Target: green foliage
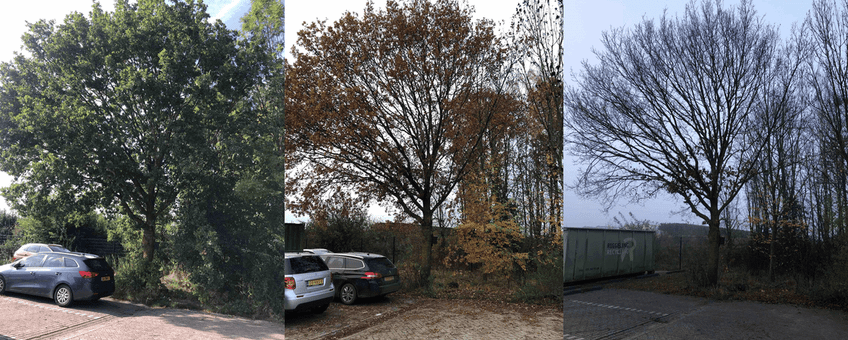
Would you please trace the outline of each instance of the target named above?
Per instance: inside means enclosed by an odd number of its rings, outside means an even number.
[[[79,239],[89,237],[106,237],[107,231],[111,224],[104,216],[93,213],[75,213],[67,215],[58,214],[51,216],[38,215],[19,219],[15,235],[18,245],[31,242],[59,244],[71,250],[77,250]]]
[[[120,239],[128,254],[115,264],[121,295],[142,301],[156,300],[164,291],[160,279],[168,269],[185,271],[200,300],[237,311],[282,311],[278,273],[282,273],[283,169],[282,138],[282,62],[276,56],[275,33],[282,37],[282,8],[279,3],[262,1],[254,5],[245,27],[253,33],[240,37],[218,21],[210,22],[204,4],[192,1],[140,0],[136,5],[123,0],[117,2],[115,12],[105,12],[95,3],[89,16],[70,14],[62,24],[39,20],[24,37],[25,53],[0,66],[0,169],[19,177],[22,182],[2,191],[28,219],[22,230],[33,237],[60,235],[64,226],[86,222],[90,211],[103,211],[111,222],[103,224],[111,239]]]
[[[145,261],[137,250],[129,253],[119,261],[111,263],[115,271],[116,289],[114,297],[121,299],[125,299],[149,304],[163,295],[164,287],[160,280],[162,276],[162,261],[159,259],[152,261]]]
[[[282,55],[284,47],[284,5],[278,0],[251,0],[251,8],[247,14],[241,18],[242,26],[242,30],[254,38],[261,38],[263,43],[267,43],[267,49],[273,53],[278,55]]]
[[[563,270],[564,266],[562,256],[556,256],[552,262],[540,262],[536,270],[525,275],[523,282],[514,295],[515,300],[527,303],[547,302],[562,301],[563,295],[562,285],[563,279]]]
[[[0,210],[0,235],[8,235],[12,234],[16,226],[18,221],[18,216],[4,210]]]
[[[335,200],[321,205],[311,216],[311,220],[306,226],[309,237],[308,244],[312,247],[325,248],[335,252],[356,251],[364,251],[364,243],[370,243],[369,226],[368,216],[364,210],[353,205],[348,201]]]
[[[3,192],[24,216],[48,208],[50,204],[74,206],[76,211],[90,211],[98,207],[105,212],[129,217],[135,227],[145,232],[143,256],[152,260],[156,229],[167,223],[177,198],[179,185],[192,169],[209,163],[217,148],[218,136],[232,134],[254,120],[250,110],[235,110],[257,78],[262,55],[238,40],[235,32],[227,30],[221,22],[210,23],[204,5],[195,2],[143,0],[135,4],[118,0],[115,12],[104,12],[96,3],[87,17],[77,13],[71,14],[60,24],[43,20],[30,25],[23,39],[26,54],[17,54],[14,61],[0,65],[0,125],[6,127],[0,137],[0,169],[20,178],[21,182]]]
[[[239,176],[232,172],[232,168],[227,166],[204,174],[190,187],[182,191],[181,196],[186,198],[186,203],[179,208],[175,227],[169,233],[168,254],[180,268],[188,273],[190,281],[200,288],[196,293],[201,302],[222,306],[242,306],[234,309],[243,312],[244,303],[249,304],[254,311],[264,309],[282,314],[282,301],[279,294],[280,273],[284,272],[283,264],[282,219],[282,189],[272,178],[258,183],[260,177],[255,172],[253,177]],[[232,174],[228,178],[219,175],[228,173]],[[260,187],[264,190],[251,190]]]

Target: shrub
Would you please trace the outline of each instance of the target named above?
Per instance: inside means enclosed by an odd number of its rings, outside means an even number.
[[[164,295],[165,286],[160,281],[162,271],[161,261],[157,260],[151,261],[144,260],[137,252],[124,257],[112,264],[115,271],[116,290],[114,294],[115,298],[130,300],[148,304]]]
[[[521,301],[526,303],[545,302],[561,302],[563,297],[562,283],[563,279],[563,260],[560,255],[551,263],[543,263],[537,264],[537,270],[525,274],[524,282],[514,294],[514,300]]]

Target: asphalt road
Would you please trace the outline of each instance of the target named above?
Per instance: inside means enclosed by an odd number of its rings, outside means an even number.
[[[739,301],[717,301],[701,298],[669,295],[646,292],[603,288],[602,289],[564,295],[564,340],[593,339],[844,339],[848,331],[848,313],[821,309],[804,308],[791,305],[773,304]]]
[[[51,299],[11,293],[0,295],[0,340],[16,339],[106,339],[125,340],[148,339],[284,339],[284,326],[279,323],[254,320],[198,311],[164,308],[149,308],[145,306],[107,298],[97,302],[79,302],[68,308],[62,308],[55,305]]]

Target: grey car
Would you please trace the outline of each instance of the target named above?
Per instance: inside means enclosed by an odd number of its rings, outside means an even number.
[[[78,300],[96,300],[114,294],[115,288],[114,271],[104,258],[92,254],[76,253],[39,253],[18,261],[0,267],[0,294],[7,292],[13,292],[52,298],[60,307],[66,307]]]
[[[286,312],[314,311],[318,313],[324,312],[329,306],[333,299],[335,292],[331,273],[327,266],[317,255],[303,252],[285,252],[285,279],[284,306]]]

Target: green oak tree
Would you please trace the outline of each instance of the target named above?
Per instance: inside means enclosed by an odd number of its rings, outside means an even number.
[[[176,211],[190,203],[187,195],[200,179],[208,182],[226,160],[222,155],[249,157],[254,153],[231,149],[250,145],[246,143],[226,144],[256,126],[249,106],[242,103],[261,71],[261,55],[219,21],[211,22],[203,4],[190,1],[141,0],[136,4],[118,0],[114,12],[105,12],[96,2],[88,16],[73,12],[60,24],[44,20],[28,24],[29,30],[23,36],[24,50],[0,67],[0,169],[14,175],[19,181],[2,192],[22,215],[37,208],[38,202],[57,197],[86,208],[124,216],[142,233],[142,257],[149,262],[154,256],[157,231],[177,216]]]

